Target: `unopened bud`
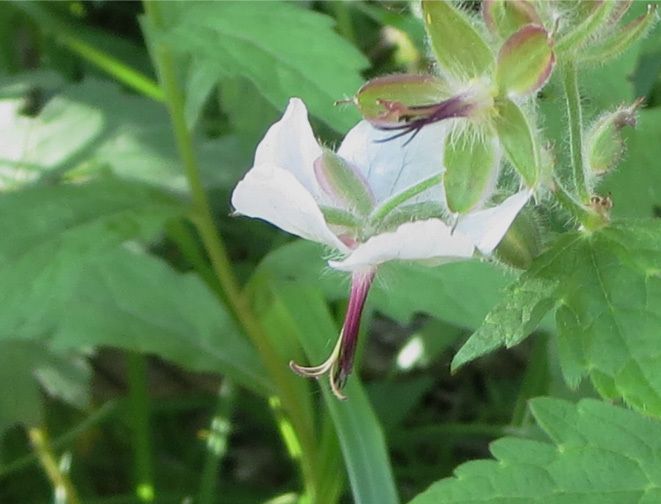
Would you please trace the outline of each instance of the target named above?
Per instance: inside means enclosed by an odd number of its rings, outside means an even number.
[[[497,35],[502,39],[506,39],[521,28],[529,24],[542,25],[542,21],[534,5],[529,0],[484,0],[482,3],[482,13],[487,27],[493,34]]]
[[[620,108],[603,116],[595,122],[586,135],[587,163],[589,174],[601,175],[607,173],[619,163],[625,151],[625,146],[621,131],[624,126],[636,127],[636,110],[642,101],[636,101],[633,105]]]
[[[499,53],[496,68],[496,82],[501,93],[506,96],[524,95],[534,93],[540,89],[547,81],[555,63],[555,58],[553,50],[553,43],[548,33],[543,27],[536,25],[526,25],[509,37],[503,45]]]

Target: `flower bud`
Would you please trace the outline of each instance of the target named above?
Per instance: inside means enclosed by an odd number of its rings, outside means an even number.
[[[601,63],[618,55],[646,34],[656,20],[656,6],[649,5],[646,13],[640,16],[604,37],[590,47],[576,55],[576,59],[577,63]]]
[[[534,93],[540,89],[547,81],[553,68],[555,61],[552,42],[547,31],[543,27],[536,25],[527,25],[517,31],[506,40],[499,53],[496,68],[496,82],[501,94],[509,97]]]
[[[488,131],[480,130],[474,123],[467,123],[462,130],[446,143],[443,162],[446,169],[443,180],[448,208],[453,212],[462,214],[469,211],[487,199],[493,189],[497,176],[500,159],[500,148],[497,138]]]
[[[616,2],[600,0],[596,1],[588,0],[572,2],[571,4],[574,11],[566,17],[572,20],[574,25],[570,30],[559,37],[556,43],[556,51],[561,55],[567,53],[577,55],[587,42],[596,38],[601,30],[608,25],[610,17],[614,9]]]
[[[506,157],[525,182],[528,187],[533,188],[538,184],[541,170],[540,154],[534,131],[526,117],[517,104],[508,99],[503,99],[496,102],[496,113],[493,118],[493,123],[500,141],[504,149]]]
[[[510,266],[520,269],[528,269],[532,263],[533,259],[541,253],[542,245],[541,234],[532,210],[524,208],[516,217],[505,235],[495,250],[494,253],[497,259]]]
[[[405,74],[394,74],[373,79],[363,85],[357,93],[354,100],[364,118],[377,127],[383,127],[408,121],[424,113],[426,105],[435,104],[450,96],[444,81],[433,76]]]
[[[625,151],[625,146],[621,131],[624,126],[636,127],[636,110],[641,102],[637,101],[631,106],[619,108],[615,111],[603,116],[594,123],[586,135],[586,160],[589,173],[600,175],[607,173],[619,163]]]
[[[328,149],[324,149],[323,153],[314,161],[314,174],[321,188],[335,203],[348,210],[363,216],[367,216],[373,208],[375,199],[365,179],[355,167]]]
[[[473,26],[470,20],[462,12],[447,1],[423,0],[422,5],[423,17],[427,31],[431,40],[431,44],[439,65],[444,72],[452,76],[464,79],[477,77],[489,72],[493,64],[493,57],[487,44]]]
[[[542,21],[537,11],[530,1],[524,0],[484,0],[482,4],[482,12],[485,23],[487,27],[493,34],[497,35],[502,39],[506,39],[525,25],[533,24],[542,26]]]

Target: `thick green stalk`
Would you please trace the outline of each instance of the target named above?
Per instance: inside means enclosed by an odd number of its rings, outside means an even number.
[[[222,237],[217,231],[196,162],[192,138],[185,119],[183,95],[177,77],[173,56],[169,48],[162,44],[155,44],[148,41],[170,115],[177,145],[184,167],[193,201],[193,221],[199,233],[211,262],[215,274],[227,298],[228,308],[246,336],[251,339],[273,380],[284,410],[293,426],[301,448],[300,464],[307,492],[313,501],[317,496],[318,478],[315,457],[316,444],[312,414],[305,405],[304,398],[298,396],[293,380],[297,379],[279,356],[252,311],[249,301],[242,293],[231,266]],[[158,1],[144,1],[147,29],[160,29],[164,27]]]
[[[215,494],[218,482],[218,471],[223,458],[227,451],[227,446],[230,429],[230,420],[233,407],[235,391],[233,385],[229,380],[225,380],[220,387],[215,410],[211,422],[206,443],[206,455],[196,502],[198,504],[212,504],[215,500]]]
[[[584,169],[583,150],[583,139],[582,110],[577,78],[577,71],[573,62],[567,61],[561,65],[562,74],[567,105],[568,125],[570,140],[571,160],[575,187],[578,196],[582,203],[587,204],[590,200],[590,194],[586,185]]]
[[[45,431],[39,428],[30,428],[28,431],[28,436],[38,456],[42,466],[48,477],[56,493],[64,497],[59,501],[68,504],[81,504],[76,491],[67,473],[62,471],[51,446]]]
[[[133,438],[132,445],[134,452],[134,477],[135,493],[142,502],[150,502],[154,500],[155,494],[152,466],[152,455],[150,425],[150,404],[147,379],[146,362],[145,356],[137,352],[129,351],[127,355],[127,360],[129,391],[130,419]]]

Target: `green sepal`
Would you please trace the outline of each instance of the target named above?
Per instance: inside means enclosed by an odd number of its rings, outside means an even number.
[[[423,0],[422,5],[423,17],[433,50],[441,70],[455,77],[463,79],[477,77],[488,73],[493,66],[494,58],[487,44],[481,36],[474,28],[469,18],[447,1]]]
[[[596,44],[576,54],[576,63],[602,63],[617,56],[631,45],[644,36],[653,25],[656,20],[656,5],[649,5],[647,12],[621,27],[613,33],[605,37]]]
[[[539,90],[549,78],[555,62],[555,58],[552,46],[552,42],[547,31],[543,27],[528,24],[509,37],[503,45],[498,56],[496,68],[496,81],[500,93],[506,96],[530,94]]]
[[[362,225],[362,220],[357,217],[351,212],[341,209],[320,205],[320,208],[323,214],[325,220],[328,225],[334,225],[354,229],[359,229]]]
[[[616,2],[608,1],[600,1],[598,2],[574,2],[576,25],[571,31],[558,38],[555,45],[557,53],[562,56],[567,53],[578,54],[585,43],[597,35],[599,31],[604,25],[608,23]]]
[[[468,123],[462,130],[446,143],[443,162],[446,169],[443,178],[448,208],[453,212],[462,214],[467,212],[486,199],[493,188],[497,173],[500,157],[498,142],[494,135],[487,131],[481,131],[472,123]]]
[[[542,249],[542,245],[541,234],[533,213],[529,208],[523,208],[516,217],[512,224],[494,252],[496,257],[505,264],[521,269],[527,269],[531,266],[533,259],[541,253]]]
[[[635,127],[636,121],[635,111],[640,101],[629,107],[620,107],[615,111],[605,115],[596,121],[589,130],[585,137],[587,165],[590,174],[603,174],[608,172],[620,162],[625,151],[625,145],[620,130],[625,126]]]
[[[517,104],[510,100],[504,98],[496,101],[496,112],[492,121],[505,152],[506,157],[520,175],[528,187],[535,187],[539,180],[541,168],[539,148],[535,139],[534,132],[526,117]]]
[[[373,79],[367,82],[357,93],[354,100],[365,119],[377,126],[385,126],[405,122],[413,118],[417,115],[424,114],[424,110],[413,111],[408,107],[418,107],[435,104],[449,97],[450,93],[445,82],[436,77],[428,75],[400,74],[394,74]]]
[[[328,149],[324,149],[322,154],[314,163],[314,171],[316,179],[324,192],[328,194],[331,198],[350,212],[355,212],[360,215],[365,216],[369,215],[374,205],[374,197],[365,180],[355,167]]]
[[[526,0],[484,0],[482,4],[482,12],[485,23],[487,27],[493,34],[497,35],[502,39],[506,39],[521,28],[529,24],[542,25],[542,21],[534,5],[530,2]]]
[[[387,215],[385,219],[378,224],[378,232],[392,231],[404,223],[409,222],[434,218],[440,218],[444,216],[444,210],[442,205],[438,202],[427,201],[402,206],[398,207],[393,211]]]

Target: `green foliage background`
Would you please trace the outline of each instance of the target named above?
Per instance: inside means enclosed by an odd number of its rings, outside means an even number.
[[[145,14],[140,3],[0,3],[0,503],[50,503],[53,489],[26,434],[36,428],[50,435],[52,454],[72,456],[70,476],[83,503],[181,502],[190,495],[198,502],[441,503],[657,503],[660,495],[661,335],[661,168],[661,41],[659,28],[612,62],[579,73],[587,120],[624,102],[646,97],[636,130],[626,130],[628,150],[622,165],[603,182],[604,192],[612,192],[615,218],[625,219],[590,235],[575,231],[567,217],[554,207],[537,217],[548,233],[547,250],[520,278],[494,264],[472,261],[431,268],[410,264],[387,264],[369,298],[360,352],[362,375],[348,382],[348,402],[340,403],[322,385],[295,377],[286,367],[288,360],[321,360],[335,340],[344,312],[349,280],[326,267],[320,247],[291,239],[263,224],[230,217],[229,192],[250,166],[255,145],[292,96],[301,96],[310,109],[315,129],[325,143],[334,144],[360,118],[353,106],[332,103],[352,96],[367,77],[395,71],[427,71],[430,64],[421,21],[407,2],[164,2]],[[218,256],[208,250],[209,228],[200,225],[209,208],[246,302],[264,340],[252,340],[219,275]],[[538,98],[545,135],[559,147],[562,167],[567,128],[560,83],[554,77]],[[191,165],[198,173],[210,207],[203,208],[190,176]],[[501,345],[514,348],[468,363]],[[636,2],[631,17],[645,8]],[[173,77],[179,90],[166,88]]]

